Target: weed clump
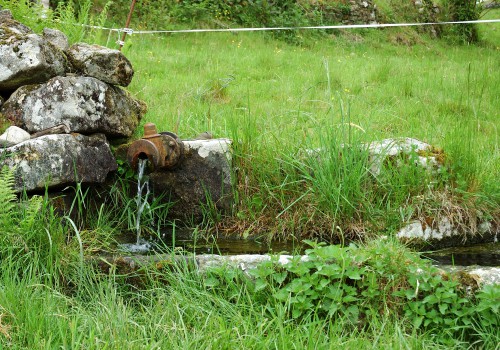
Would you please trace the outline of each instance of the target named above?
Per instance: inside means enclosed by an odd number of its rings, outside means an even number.
[[[446,343],[453,339],[486,346],[495,342],[497,337],[491,331],[499,325],[498,308],[495,298],[499,298],[500,288],[496,285],[488,286],[473,294],[472,290],[477,290],[477,282],[464,283],[464,277],[445,274],[398,244],[385,240],[376,240],[363,247],[352,245],[348,247],[329,246],[308,241],[312,248],[306,250],[306,256],[294,258],[283,266],[274,261],[260,265],[257,269],[248,272],[251,277],[250,287],[255,299],[267,304],[286,304],[287,316],[298,323],[318,319],[341,324],[344,329],[367,331],[375,319],[388,317],[394,319],[409,328],[417,329],[421,332],[433,332],[447,328],[448,332],[441,332],[437,341]],[[225,288],[234,289],[230,285],[243,283],[241,275],[220,273],[215,270],[208,275],[206,285],[216,293]]]

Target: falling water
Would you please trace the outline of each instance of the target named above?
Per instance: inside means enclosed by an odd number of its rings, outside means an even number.
[[[147,177],[144,177],[144,173],[148,160],[146,159],[139,159],[138,166],[138,170],[137,195],[135,201],[137,205],[136,218],[136,243],[125,243],[119,244],[119,248],[124,251],[130,253],[136,253],[143,254],[151,251],[152,247],[151,243],[141,237],[141,219],[144,208],[149,207],[148,198],[150,192],[149,187],[149,181]]]
[[[141,217],[145,207],[149,206],[148,201],[148,197],[150,192],[149,189],[149,180],[146,178],[143,182],[144,171],[148,162],[148,158],[144,159],[139,159],[138,168],[137,196],[136,197],[137,210],[136,217],[136,244],[141,244],[141,238],[140,240],[141,232]],[[145,187],[146,191],[144,198],[142,194]]]

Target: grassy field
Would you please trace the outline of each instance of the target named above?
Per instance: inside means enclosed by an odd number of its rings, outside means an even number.
[[[333,168],[345,170],[336,177],[326,173],[323,185],[318,179],[305,179],[306,168],[317,166],[317,171],[331,171],[328,166],[313,165],[297,156],[306,149],[339,147],[340,143],[356,143],[402,136],[420,139],[444,150],[452,176],[462,192],[470,193],[484,201],[473,200],[475,207],[498,214],[500,163],[499,137],[500,83],[499,24],[485,24],[480,27],[483,39],[479,45],[454,46],[407,30],[393,29],[338,32],[301,46],[289,45],[261,33],[222,33],[131,36],[124,50],[137,71],[129,90],[148,103],[149,109],[144,121],[155,122],[161,130],[172,130],[185,139],[209,130],[217,137],[233,138],[239,181],[236,185],[239,203],[233,217],[218,227],[237,227],[237,231],[266,232],[274,237],[306,236],[312,232],[325,236],[333,236],[332,227],[367,232],[392,230],[400,224],[399,208],[415,212],[424,206],[435,207],[441,200],[410,184],[420,182],[413,175],[399,180],[400,186],[394,183],[385,184],[394,194],[393,198],[376,201],[382,195],[366,188],[366,174],[356,172],[351,179],[346,179],[350,164],[330,164]],[[332,192],[344,181],[360,187],[354,194],[339,193],[336,199],[324,198],[325,192]],[[411,191],[429,199],[419,203],[406,200]],[[463,196],[453,193],[449,201],[464,203]],[[347,209],[362,203],[356,214]],[[490,11],[487,16],[494,18],[498,12]]]

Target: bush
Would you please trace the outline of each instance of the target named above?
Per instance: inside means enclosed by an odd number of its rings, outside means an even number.
[[[447,21],[471,21],[478,20],[480,15],[480,6],[476,4],[476,0],[443,0],[443,19]],[[475,24],[456,24],[448,26],[445,35],[453,41],[461,43],[473,43],[478,42],[479,37],[477,28]]]

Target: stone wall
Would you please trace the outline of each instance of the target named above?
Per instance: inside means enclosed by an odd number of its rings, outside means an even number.
[[[304,5],[311,8],[315,13],[321,13],[323,25],[327,25],[339,23],[346,24],[360,24],[377,23],[378,19],[378,11],[376,6],[372,0],[350,0],[334,1],[310,0]]]
[[[353,24],[367,24],[388,23],[401,20],[392,19],[380,12],[373,0],[307,0],[304,6],[310,6],[310,11],[321,14],[322,18],[322,24],[327,25],[339,23],[348,25]],[[440,11],[439,7],[430,0],[409,0],[404,4],[404,8],[394,9],[394,13],[404,13],[404,17],[409,21],[414,22],[436,22]],[[431,27],[433,32],[436,32],[436,28]]]
[[[90,184],[103,183],[109,174],[117,170],[116,155],[111,152],[109,139],[130,137],[135,131],[146,109],[144,103],[135,99],[123,87],[130,85],[134,72],[131,64],[121,52],[104,47],[79,43],[69,46],[67,37],[57,30],[45,29],[40,36],[13,18],[9,10],[0,10],[0,113],[0,119],[12,125],[0,136],[0,167],[7,166],[15,172],[15,191],[42,191],[46,189],[57,189],[77,183]],[[229,140],[208,140],[182,140],[184,152],[181,163],[169,170],[157,169],[149,175],[151,188],[155,197],[160,198],[169,208],[169,218],[202,222],[207,202],[211,205],[211,210],[230,211],[232,197]],[[129,147],[125,144],[118,149]]]
[[[3,124],[11,125],[0,137],[0,167],[9,166],[15,173],[15,191],[34,191],[60,187],[76,183],[102,183],[109,173],[117,169],[117,164],[107,139],[132,136],[146,110],[145,104],[134,98],[123,88],[130,83],[134,72],[130,62],[120,51],[99,46],[80,43],[69,46],[67,37],[61,31],[46,29],[39,35],[23,24],[15,20],[9,10],[0,10],[0,116]]]

